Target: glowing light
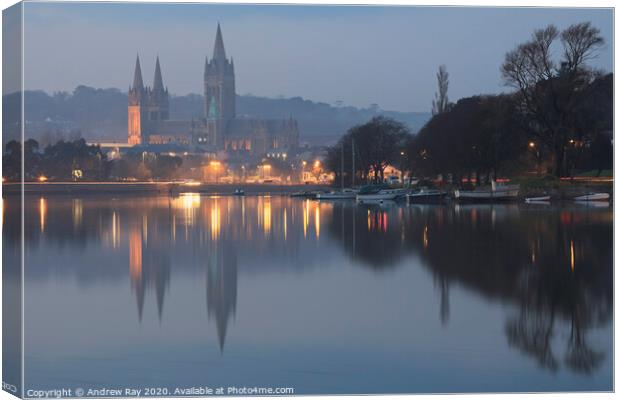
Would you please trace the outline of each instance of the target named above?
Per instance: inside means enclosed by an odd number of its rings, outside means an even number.
[[[287,210],[285,207],[284,211],[283,220],[283,225],[284,239],[286,242],[287,236]]]
[[[181,193],[179,197],[175,199],[173,199],[172,204],[174,208],[183,210],[183,223],[186,225],[193,226],[195,222],[195,215],[196,209],[200,207],[201,198],[198,193]]]
[[[316,238],[318,239],[320,235],[320,211],[318,203],[317,203],[315,207],[315,213],[314,218],[315,230]]]
[[[142,226],[142,234],[144,243],[147,244],[148,242],[148,217],[145,213],[145,215],[143,215]]]
[[[39,203],[40,223],[40,231],[44,233],[45,227],[47,209],[47,204],[46,199],[42,198],[41,198]]]
[[[201,183],[197,181],[187,181],[189,182],[184,182],[183,185],[188,186],[199,186]]]
[[[316,160],[314,163],[314,167],[317,168],[319,168],[321,164],[320,161],[321,160]]]
[[[221,211],[219,207],[218,200],[214,200],[210,212],[210,223],[211,239],[216,239],[220,236],[221,220]]]
[[[137,280],[141,278],[142,272],[142,239],[141,234],[138,228],[135,226],[130,230],[129,237],[129,262],[130,276],[133,280]]]
[[[307,164],[307,162],[306,161],[302,161],[302,165],[305,167]]]
[[[38,181],[41,182],[45,182],[49,179],[47,177],[42,175],[43,176],[39,176]]]
[[[574,271],[575,265],[575,256],[574,243],[571,239],[570,244],[570,263],[571,271]]]
[[[82,200],[80,199],[74,199],[72,203],[72,214],[74,230],[80,227],[82,223],[82,217],[83,207]]]
[[[263,206],[263,226],[264,234],[267,235],[270,233],[271,229],[271,199],[267,198],[264,203]]]
[[[112,248],[116,248],[120,247],[120,221],[118,213],[115,211],[112,215]]]
[[[307,236],[307,229],[309,221],[309,201],[307,198],[306,200],[303,204],[303,228],[304,238],[308,237]]]
[[[530,148],[534,148],[535,147],[535,143],[533,142],[529,142],[529,146]]]

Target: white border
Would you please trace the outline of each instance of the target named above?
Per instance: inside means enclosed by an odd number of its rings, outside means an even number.
[[[298,0],[273,0],[269,1],[253,0],[243,0],[240,4],[283,4],[346,5],[371,5],[440,6],[444,7],[455,6],[500,7],[572,7],[595,8],[614,8],[613,70],[615,74],[616,56],[615,45],[618,41],[615,25],[615,2],[607,0],[594,0],[586,1],[566,0],[562,1],[556,0],[505,0],[501,2],[488,0],[478,0],[474,2],[463,0],[440,1],[436,0],[417,1],[413,0],[339,0],[335,1],[325,0],[315,0],[311,2]],[[525,394],[521,393],[507,394],[409,395],[378,395],[373,397],[384,399],[396,397],[411,399],[450,399],[457,395],[460,399],[473,400],[482,396],[493,399],[539,398],[568,400],[585,398],[586,394],[588,398],[598,399],[615,397],[613,393],[604,393],[573,392],[569,393],[537,394]],[[617,371],[615,367],[615,362],[618,358],[618,350],[616,346],[617,332],[615,328],[618,314],[618,305],[615,291],[618,286],[618,275],[614,274],[614,389],[617,382]],[[215,3],[230,4],[232,1],[220,0],[212,0],[208,2],[164,0],[137,0],[131,2],[144,3]],[[23,345],[25,329],[23,325],[24,299],[24,269],[22,264],[22,350],[22,398],[24,387],[24,356]],[[22,5],[22,90],[25,86],[25,78],[23,68],[25,56],[24,41],[24,14]],[[618,109],[616,98],[618,80],[614,78],[614,132]],[[4,9],[18,2],[12,0],[0,0],[0,7]],[[22,212],[22,263],[25,255],[24,240],[24,216]],[[620,248],[620,240],[616,234],[616,226],[614,217],[614,248]],[[16,398],[5,391],[1,391],[0,400]],[[356,399],[362,396],[328,396],[341,399]],[[325,398],[325,396],[303,396],[304,398],[313,399]],[[614,193],[618,193],[618,182],[614,181]],[[22,122],[24,117],[24,100],[22,96]],[[110,0],[106,3],[125,2],[118,0]],[[614,271],[618,264],[614,255]],[[614,161],[617,155],[616,146],[614,146]],[[24,136],[24,124],[22,123],[22,141]],[[617,205],[614,201],[614,216],[617,210]],[[227,399],[241,399],[241,397],[227,397]],[[22,211],[24,206],[24,199],[22,194]],[[0,285],[0,307],[2,301]],[[0,73],[2,62],[0,53]],[[266,397],[254,397],[261,399],[269,399]],[[614,163],[614,176],[617,171]],[[61,2],[78,2],[76,1],[57,1]],[[0,119],[3,114],[0,109]]]

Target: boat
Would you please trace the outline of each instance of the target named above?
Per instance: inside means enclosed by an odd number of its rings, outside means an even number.
[[[407,194],[407,198],[410,203],[415,203],[419,204],[428,203],[437,203],[442,202],[445,198],[447,194],[446,192],[435,189],[421,188],[421,189]]]
[[[512,185],[498,184],[492,180],[490,189],[475,190],[471,191],[457,190],[454,191],[455,199],[465,201],[503,201],[516,200],[518,196],[520,187],[519,185]]]
[[[375,201],[396,200],[400,198],[404,198],[407,193],[407,189],[395,189],[391,188],[387,185],[369,185],[361,188],[356,197],[357,202],[371,201]]]
[[[341,180],[341,188],[338,190],[334,190],[329,192],[317,193],[316,199],[321,200],[328,200],[351,199],[355,199],[358,192],[359,191],[352,189],[344,187],[344,141],[341,148],[341,174],[340,172]]]
[[[244,196],[245,194],[244,190],[240,188],[238,188],[234,190],[233,195],[238,196]]]
[[[322,200],[326,200],[349,199],[356,199],[357,191],[353,189],[341,189],[343,190],[338,190],[325,193],[318,193],[316,196],[317,199]]]
[[[584,202],[593,201],[605,201],[609,199],[610,197],[609,193],[588,193],[588,194],[580,196],[574,198],[575,201],[586,201]]]
[[[316,198],[318,192],[314,191],[300,191],[298,192],[292,193],[291,192],[290,197],[296,197],[312,199]]]
[[[548,202],[551,200],[551,196],[547,195],[545,196],[533,197],[529,197],[525,199],[525,202],[528,203],[547,202]]]

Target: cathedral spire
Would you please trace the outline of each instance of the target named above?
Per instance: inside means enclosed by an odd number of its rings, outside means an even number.
[[[165,91],[163,83],[159,59],[157,55],[156,63],[154,79],[153,87],[153,91],[156,92],[161,91]]]
[[[218,23],[215,44],[213,55],[213,59],[217,61],[222,60],[226,61],[226,56],[221,30],[219,22]]]
[[[141,69],[140,64],[139,55],[137,55],[135,67],[133,85],[133,89],[143,89],[143,83]]]

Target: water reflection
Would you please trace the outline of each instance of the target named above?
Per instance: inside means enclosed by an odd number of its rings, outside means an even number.
[[[539,368],[556,373],[564,368],[582,375],[595,374],[612,350],[591,339],[591,332],[611,323],[613,291],[612,266],[613,253],[612,240],[613,213],[610,208],[527,206],[516,205],[450,206],[406,206],[391,203],[360,205],[350,202],[320,202],[279,197],[212,197],[189,193],[177,197],[109,198],[60,196],[26,199],[25,237],[27,249],[35,255],[26,272],[29,282],[46,282],[59,278],[75,278],[84,288],[107,282],[128,282],[137,311],[134,318],[138,325],[149,321],[144,309],[155,308],[160,325],[172,314],[185,312],[177,307],[167,311],[166,300],[174,294],[173,279],[204,276],[199,288],[206,301],[206,321],[213,323],[222,355],[237,311],[241,279],[276,272],[280,274],[323,268],[341,255],[349,259],[356,273],[383,275],[404,268],[419,268],[430,276],[436,299],[427,301],[443,331],[451,330],[450,321],[460,310],[451,306],[451,296],[457,286],[490,303],[508,304],[498,325],[503,329],[505,343],[514,351],[529,357]],[[20,232],[15,219],[4,221],[4,249],[19,246]],[[97,252],[87,265],[72,262],[72,258],[95,248]],[[122,256],[125,264],[120,268],[105,260],[109,251]],[[48,253],[66,257],[64,262],[50,264],[41,261]],[[17,211],[17,199],[8,198],[3,205],[9,215]],[[390,313],[395,305],[378,304]],[[287,300],[294,304],[295,292]]]

